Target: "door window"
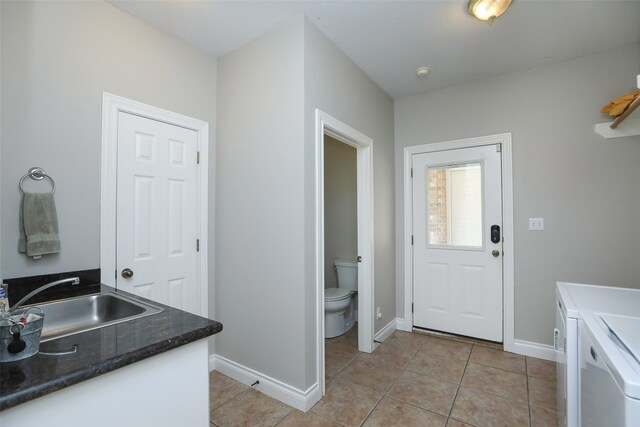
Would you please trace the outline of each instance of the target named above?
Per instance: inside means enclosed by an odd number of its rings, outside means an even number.
[[[427,241],[429,246],[447,246],[454,247],[483,248],[483,219],[482,208],[483,204],[482,185],[482,162],[462,164],[430,167],[426,171],[427,196],[426,200],[427,224]]]

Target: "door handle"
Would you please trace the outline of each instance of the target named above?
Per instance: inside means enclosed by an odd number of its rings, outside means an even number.
[[[500,255],[500,251],[498,250],[493,250],[492,253],[493,257],[498,257]]]
[[[126,268],[122,270],[121,275],[124,278],[131,278],[134,274],[134,273],[130,268]]]

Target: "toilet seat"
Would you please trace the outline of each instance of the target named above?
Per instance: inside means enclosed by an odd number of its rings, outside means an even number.
[[[325,288],[325,295],[324,300],[327,302],[338,301],[346,299],[351,297],[351,291],[347,289],[341,288]]]

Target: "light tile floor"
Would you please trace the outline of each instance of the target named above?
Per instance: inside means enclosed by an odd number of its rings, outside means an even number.
[[[496,345],[470,340],[440,337],[418,333],[395,332],[371,354],[357,352],[357,331],[354,327],[351,332],[337,338],[326,341],[326,392],[324,398],[305,414],[217,372],[212,372],[210,380],[211,425],[219,427],[254,426],[277,426],[281,427],[304,426],[419,426],[423,427],[436,426],[556,426],[555,363],[505,352]]]

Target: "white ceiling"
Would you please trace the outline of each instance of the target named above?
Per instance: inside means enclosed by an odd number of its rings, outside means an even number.
[[[630,1],[603,0],[597,1],[569,0],[514,0],[508,11],[492,24],[479,21],[469,15],[466,9],[467,0],[449,1],[424,0],[420,1],[201,1],[170,0],[156,1],[134,1],[114,0],[109,2],[122,10],[188,42],[197,48],[217,58],[268,32],[294,15],[303,13],[327,36],[391,96],[397,97],[424,92],[509,72],[538,66],[640,42],[640,0]],[[416,79],[415,68],[423,65],[430,66],[431,72],[426,79]]]

